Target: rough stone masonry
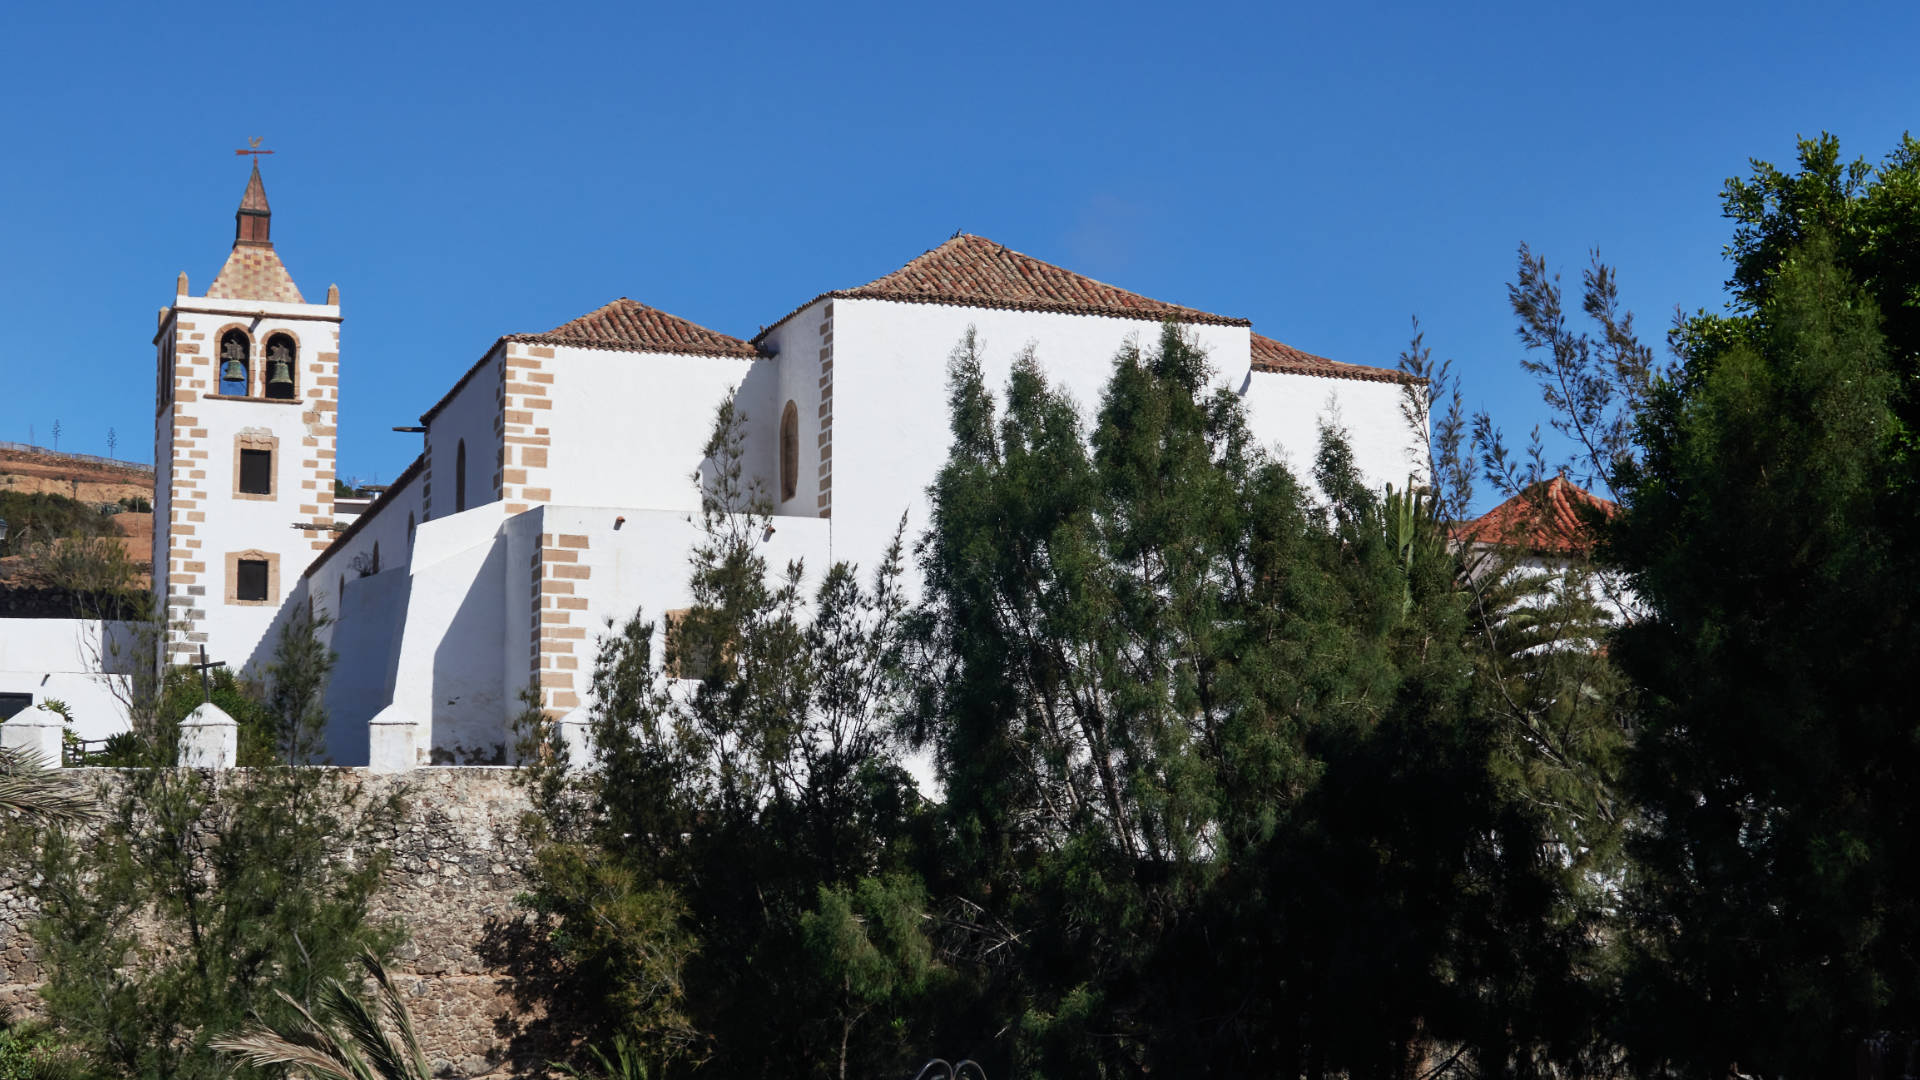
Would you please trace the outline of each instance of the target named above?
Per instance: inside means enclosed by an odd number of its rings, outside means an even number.
[[[392,840],[385,884],[373,900],[373,918],[397,920],[409,934],[389,968],[404,991],[437,1075],[468,1078],[517,1066],[543,1071],[540,1059],[511,1061],[515,1035],[523,1032],[527,1018],[512,1000],[513,980],[500,958],[523,914],[514,898],[528,888],[529,852],[519,838],[518,822],[530,803],[513,782],[513,769],[501,767],[438,767],[394,775],[370,775],[361,769],[349,769],[375,798],[399,790],[406,808]],[[30,884],[11,871],[0,879],[0,1002],[19,1016],[31,1015],[39,1004],[36,989],[43,977],[27,928],[37,909]],[[82,780],[113,779],[114,770],[72,770]]]

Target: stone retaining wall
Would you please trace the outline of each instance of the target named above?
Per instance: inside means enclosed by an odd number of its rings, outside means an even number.
[[[528,850],[518,838],[518,820],[529,804],[513,784],[513,769],[497,767],[434,767],[390,776],[349,769],[378,797],[398,789],[406,807],[391,843],[386,882],[372,904],[375,919],[395,918],[407,929],[409,939],[389,967],[409,995],[412,1011],[437,1074],[468,1077],[544,1062],[524,1045],[529,1009],[513,1003],[511,966],[524,952],[524,925],[515,897],[527,889]],[[0,876],[0,1001],[18,1017],[33,1014],[39,1002],[35,991],[43,976],[26,929],[37,908],[30,882]],[[71,770],[88,779],[113,778],[114,770]],[[529,1061],[509,1062],[519,1037],[518,1053]]]

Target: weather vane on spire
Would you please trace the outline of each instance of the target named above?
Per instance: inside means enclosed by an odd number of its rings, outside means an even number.
[[[269,155],[276,152],[270,149],[259,149],[264,137],[254,136],[249,138],[249,147],[235,150],[236,155],[245,155],[254,156],[257,163],[257,155]]]

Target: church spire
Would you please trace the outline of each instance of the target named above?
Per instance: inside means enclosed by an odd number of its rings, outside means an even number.
[[[256,159],[239,208],[236,214],[236,243],[270,246],[270,210]]]

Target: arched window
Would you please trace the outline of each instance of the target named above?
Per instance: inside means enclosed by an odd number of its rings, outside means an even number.
[[[219,394],[229,396],[248,396],[250,386],[251,340],[244,330],[233,328],[222,334],[218,359],[219,369],[218,378]]]
[[[286,334],[273,334],[267,339],[265,374],[265,397],[291,400],[297,396],[296,386],[298,365],[297,344],[291,336]]]
[[[465,445],[463,439],[457,443],[455,473],[455,509],[457,513],[466,510],[466,482],[467,458]]]
[[[407,547],[409,558],[413,547],[416,528],[417,526],[415,514],[410,511],[409,515],[407,531]]]
[[[780,486],[782,502],[793,499],[797,493],[799,462],[799,418],[796,404],[790,400],[785,407],[781,423],[780,438]]]
[[[377,574],[381,571],[380,548],[377,540],[372,549],[370,566],[368,572],[369,575]]]

